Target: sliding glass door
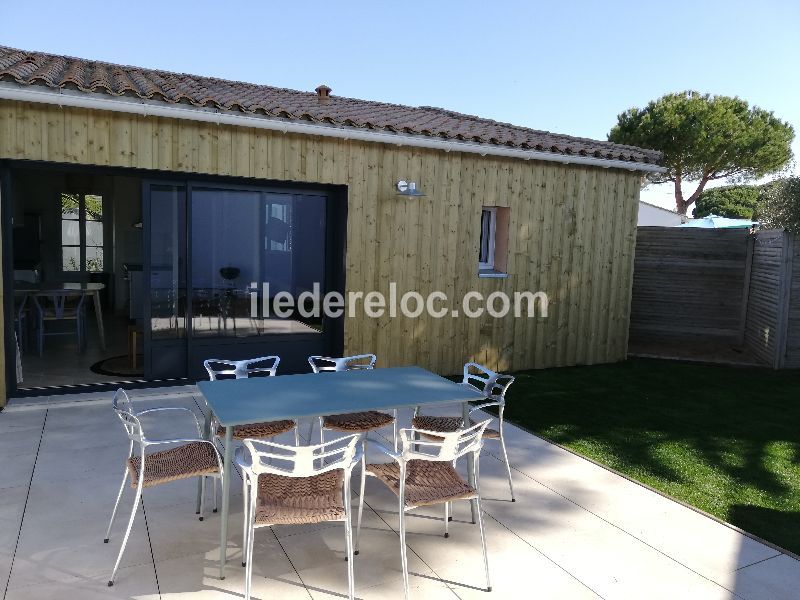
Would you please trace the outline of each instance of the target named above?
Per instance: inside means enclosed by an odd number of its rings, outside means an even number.
[[[146,183],[143,187],[143,205],[145,306],[143,321],[145,378],[150,379],[182,378],[187,376],[187,295],[186,291],[187,263],[187,189],[185,184],[175,183]]]
[[[179,377],[200,378],[204,375],[202,364],[208,358],[240,359],[273,354],[281,356],[281,372],[307,371],[307,355],[333,352],[341,343],[341,322],[324,318],[311,296],[342,288],[338,266],[342,261],[343,252],[334,220],[328,218],[334,204],[329,194],[267,188],[226,186],[189,182],[182,184],[147,183],[145,194],[146,236],[149,253],[145,261],[149,318],[145,341],[147,378]],[[275,305],[277,295],[289,296],[302,305],[287,313]]]

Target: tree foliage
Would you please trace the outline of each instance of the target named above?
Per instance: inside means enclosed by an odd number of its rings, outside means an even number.
[[[800,176],[796,176],[777,180],[762,186],[757,214],[762,227],[772,229],[785,229],[796,234],[800,234]]]
[[[784,229],[800,235],[800,175],[776,180],[762,185],[750,185],[719,187],[706,190],[698,198],[694,211],[695,218],[714,214],[731,218],[744,218],[757,220],[763,229]]]
[[[742,186],[729,186],[713,188],[705,190],[700,194],[696,202],[693,214],[695,218],[705,217],[711,214],[730,218],[745,219],[753,219],[758,207],[761,190],[761,186],[740,185]]]
[[[664,95],[643,108],[632,108],[618,116],[618,121],[608,136],[609,141],[659,150],[664,154],[663,162],[667,173],[648,173],[648,182],[653,183],[673,182],[675,189],[676,207],[679,213],[686,214],[688,207],[697,200],[708,182],[722,179],[739,183],[777,173],[789,165],[792,159],[791,144],[795,133],[791,125],[775,117],[773,113],[754,106],[737,97],[713,96],[692,91]],[[697,182],[695,190],[687,196],[683,187],[686,181]]]

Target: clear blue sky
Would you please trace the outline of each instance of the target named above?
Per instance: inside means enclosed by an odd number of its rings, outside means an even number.
[[[1,44],[126,64],[214,76],[311,91],[321,82],[330,85],[334,94],[414,105],[431,105],[561,133],[604,139],[619,112],[673,91],[689,89],[741,97],[791,122],[800,135],[800,4],[797,0],[629,2],[625,1],[527,2],[474,1],[326,2],[219,2],[166,0],[113,2],[40,2],[29,0],[0,4]],[[670,193],[645,192],[648,200],[671,204]],[[795,140],[794,153],[800,160],[800,140]]]

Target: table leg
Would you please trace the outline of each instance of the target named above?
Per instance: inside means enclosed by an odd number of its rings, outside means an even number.
[[[474,489],[476,488],[475,465],[475,460],[474,453],[470,452],[467,457],[468,465],[468,484]],[[463,423],[463,428],[468,428],[470,421],[470,406],[469,402],[464,402],[462,407]],[[477,521],[477,499],[470,500],[472,522],[474,525]]]
[[[206,404],[204,417],[204,423],[202,437],[205,439],[213,442],[213,438],[210,434],[211,428],[211,412],[210,407]],[[200,514],[200,510],[202,493],[202,478],[198,478],[196,505],[196,514]]]
[[[100,297],[99,291],[95,290],[92,295],[93,295],[94,307],[97,323],[101,346],[104,351],[106,350],[106,345],[102,312]]]
[[[227,545],[228,513],[229,511],[229,494],[230,482],[233,470],[231,465],[232,459],[232,444],[233,426],[226,427],[224,457],[224,481],[222,486],[221,533],[220,564],[220,580],[225,578],[225,568]]]

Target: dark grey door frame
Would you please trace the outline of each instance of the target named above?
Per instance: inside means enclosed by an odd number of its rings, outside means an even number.
[[[187,215],[189,194],[185,180],[177,179],[170,180],[160,179],[142,179],[141,184],[142,220],[142,242],[143,324],[143,351],[144,375],[146,379],[148,373],[152,373],[153,349],[152,331],[151,327],[152,319],[152,227],[153,223],[151,190],[152,186],[172,186],[184,189],[184,241],[188,233]],[[185,353],[186,357],[183,361],[184,365],[183,372],[174,374],[173,379],[185,379],[188,372],[188,358],[187,345],[188,329],[184,328],[184,337],[173,341],[159,343],[167,349],[170,345],[179,352]],[[184,253],[184,267],[188,272],[188,247],[184,244],[183,248],[178,249]],[[188,283],[184,278],[184,286]]]
[[[144,327],[145,374],[151,371],[155,345],[149,323],[151,315],[151,253],[150,243],[152,230],[150,185],[163,185],[183,187],[186,191],[185,218],[185,283],[186,297],[184,318],[186,319],[185,337],[174,341],[174,347],[184,347],[186,360],[184,373],[175,376],[192,380],[203,376],[201,358],[238,358],[244,347],[258,347],[271,348],[271,352],[279,353],[275,348],[283,347],[283,353],[304,352],[304,348],[314,348],[303,355],[321,351],[327,354],[340,354],[343,349],[343,316],[336,319],[323,317],[323,334],[278,334],[245,338],[199,338],[194,335],[192,313],[193,275],[192,229],[193,213],[192,191],[196,188],[224,191],[229,190],[288,194],[293,196],[304,195],[324,196],[326,204],[325,291],[337,291],[344,294],[344,245],[346,234],[346,195],[333,191],[280,185],[231,183],[191,178],[174,178],[170,180],[142,180],[143,222],[143,248],[144,314],[146,323]],[[260,352],[255,348],[251,354]]]
[[[346,262],[346,229],[348,214],[348,194],[346,186],[317,183],[249,179],[219,175],[188,176],[182,173],[129,168],[24,160],[0,159],[0,221],[4,299],[3,309],[5,326],[4,333],[6,391],[8,396],[20,397],[42,394],[38,389],[17,389],[16,378],[13,306],[13,250],[12,209],[13,205],[12,172],[18,170],[36,170],[92,173],[100,175],[118,175],[165,184],[180,182],[206,186],[258,188],[295,194],[304,192],[316,195],[324,194],[328,196],[326,215],[326,249],[326,273],[330,279],[327,289],[345,294]],[[330,354],[342,354],[344,342],[344,317],[325,323],[325,330],[329,332],[326,342]],[[48,394],[73,393],[78,389],[97,391],[112,390],[120,386],[114,383],[99,383],[45,388]],[[168,385],[170,381],[143,381],[125,382],[126,387],[151,387],[155,385]],[[187,273],[187,290],[190,283],[190,273]],[[147,242],[143,239],[143,259]],[[145,303],[150,301],[145,293]],[[179,383],[186,380],[175,380]]]
[[[0,249],[2,253],[3,284],[4,300],[2,309],[4,317],[4,337],[3,341],[5,361],[5,367],[6,395],[9,396],[17,390],[16,369],[16,351],[15,328],[13,260],[13,249],[12,186],[11,171],[7,161],[0,160],[0,224],[2,235],[2,245]]]

